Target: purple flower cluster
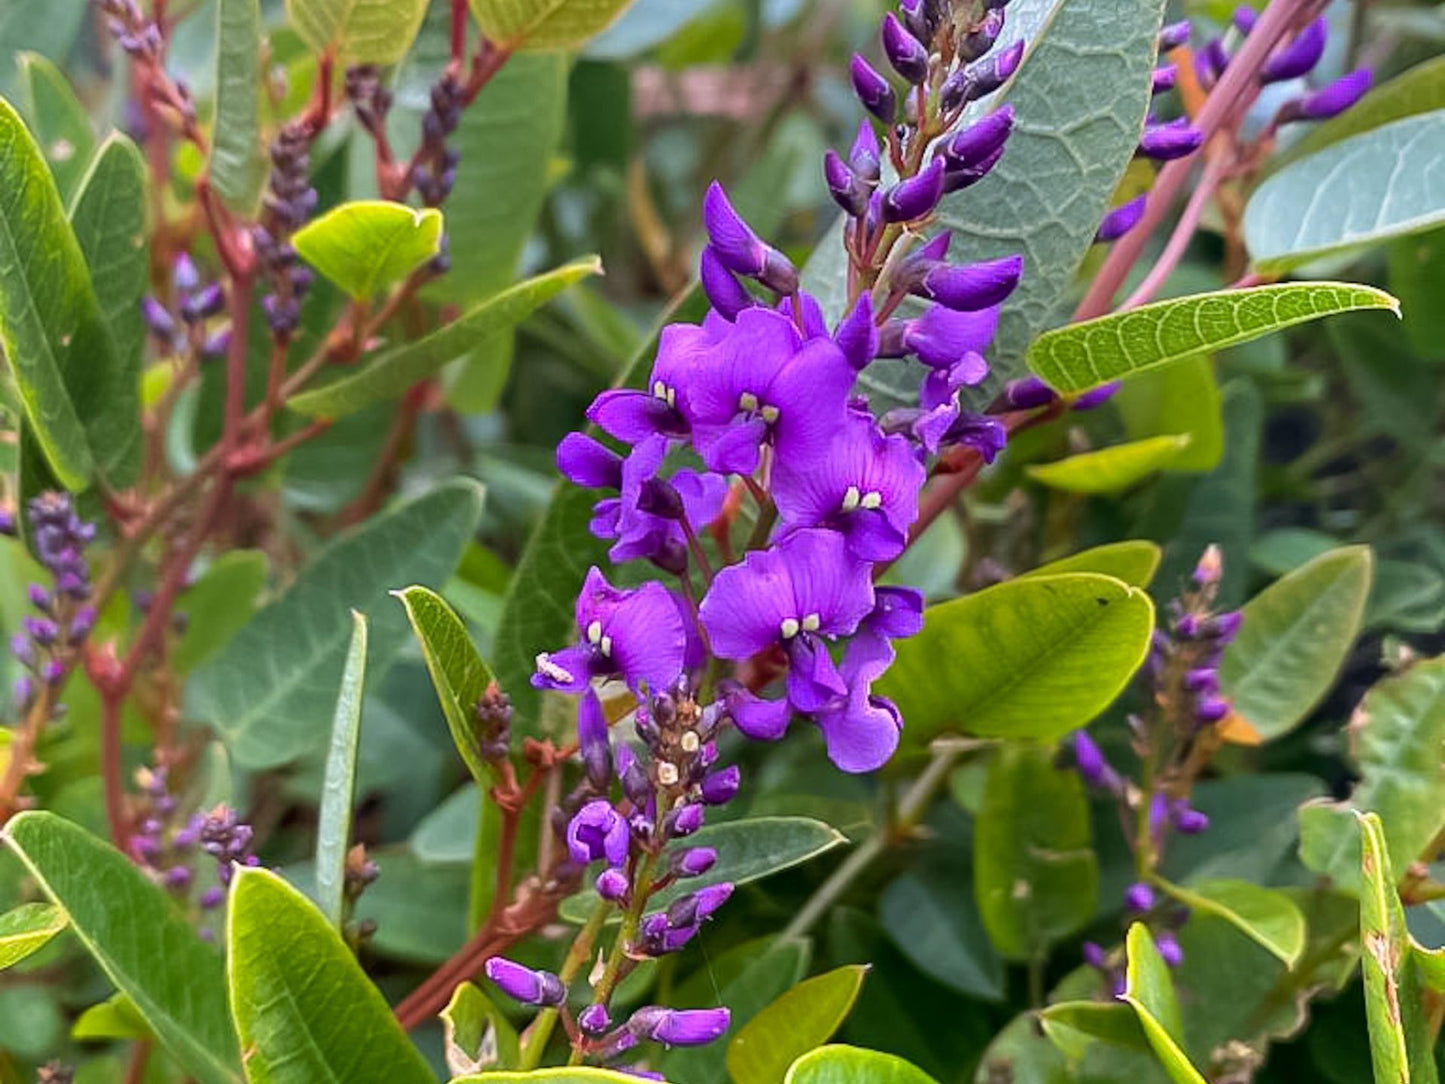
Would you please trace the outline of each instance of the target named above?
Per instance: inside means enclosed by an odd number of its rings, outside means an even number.
[[[170,773],[164,765],[137,771],[139,817],[136,830],[126,842],[132,858],[161,885],[179,898],[187,898],[197,885],[196,859],[201,852],[216,860],[216,883],[202,890],[196,901],[203,910],[213,910],[223,904],[236,864],[255,866],[260,863],[251,850],[253,830],[224,805],[206,813],[196,813],[186,818],[170,788]]]
[[[262,302],[269,326],[278,340],[287,342],[299,326],[301,303],[314,281],[314,273],[299,261],[289,237],[315,212],[318,196],[310,181],[310,145],[314,134],[308,120],[292,120],[282,126],[270,147],[272,168],[263,202],[267,215],[265,224],[252,228],[252,244],[272,288]]]
[[[176,293],[175,312],[154,295],[147,295],[142,301],[142,313],[149,331],[158,344],[167,351],[179,351],[191,345],[207,356],[219,356],[225,353],[230,337],[229,325],[207,335],[205,323],[222,312],[225,304],[224,290],[218,281],[203,282],[198,268],[188,254],[182,252],[173,262],[172,279]]]
[[[28,509],[36,556],[52,577],[52,585],[30,584],[28,598],[36,612],[22,617],[22,629],[13,636],[10,650],[28,672],[16,681],[12,696],[17,710],[24,710],[32,701],[39,687],[61,682],[73,663],[75,653],[95,624],[97,613],[90,601],[91,581],[85,549],[95,536],[95,526],[78,517],[71,496],[62,492],[46,492],[31,500]]]

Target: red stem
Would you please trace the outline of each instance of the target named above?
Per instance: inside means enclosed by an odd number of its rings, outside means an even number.
[[[1203,212],[1226,174],[1229,155],[1220,152],[1209,159],[1202,175],[1160,256],[1138,287],[1119,307],[1120,312],[1149,302],[1167,280],[1181,259],[1196,231]]]

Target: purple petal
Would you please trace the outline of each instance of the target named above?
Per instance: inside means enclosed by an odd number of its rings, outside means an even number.
[[[743,690],[729,698],[729,712],[738,728],[746,736],[755,740],[774,741],[782,738],[792,718],[792,708],[786,700],[768,700],[757,697]]]
[[[558,470],[574,484],[587,488],[603,488],[620,489],[622,484],[622,457],[593,438],[581,433],[574,432],[567,435],[558,446],[556,457]]]
[[[974,312],[956,312],[940,305],[933,305],[919,318],[909,322],[903,334],[903,345],[925,364],[937,368],[949,368],[968,352],[983,354],[991,343],[997,328],[999,313],[996,307]]]
[[[1277,51],[1266,61],[1261,70],[1261,79],[1265,82],[1281,81],[1300,77],[1312,70],[1322,57],[1327,42],[1328,30],[1327,20],[1322,16],[1314,20],[1289,43]]]
[[[836,698],[847,693],[848,688],[832,659],[825,644],[816,636],[804,634],[793,637],[787,645],[790,664],[786,682],[789,703],[797,710],[804,713],[818,710]]]

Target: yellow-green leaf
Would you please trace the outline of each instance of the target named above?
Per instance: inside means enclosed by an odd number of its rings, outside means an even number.
[[[293,242],[299,255],[354,299],[370,299],[391,284],[401,280],[438,253],[442,229],[442,214],[434,208],[415,209],[392,201],[366,200],[345,203],[309,222],[294,235]]]
[[[40,949],[66,927],[68,921],[63,910],[56,906],[48,904],[33,903],[23,905],[0,915],[0,971],[13,966]]]
[[[1167,893],[1194,910],[1219,916],[1276,956],[1288,967],[1293,967],[1304,951],[1307,931],[1304,915],[1286,894],[1245,881],[1221,879],[1202,881],[1186,887],[1165,882],[1160,883]]]
[[[1188,434],[1151,437],[1078,454],[1051,463],[1030,465],[1025,469],[1030,477],[1052,488],[1083,494],[1113,494],[1129,488],[1153,473],[1170,467],[1190,443]]]
[[[732,1039],[727,1050],[727,1068],[735,1084],[782,1084],[795,1059],[826,1042],[842,1024],[853,1007],[868,971],[865,965],[848,965],[806,980],[791,989],[754,1017]]]
[[[1022,574],[1018,578],[1050,576],[1071,572],[1086,572],[1102,574],[1136,587],[1148,587],[1158,569],[1162,556],[1161,548],[1154,542],[1136,539],[1100,545],[1048,563]]]
[[[539,50],[573,49],[604,30],[628,7],[632,0],[470,0],[471,9],[484,34],[492,41],[508,49]]]
[[[891,1054],[839,1044],[822,1046],[802,1056],[789,1068],[784,1084],[938,1084],[933,1078],[906,1060]]]
[[[1121,999],[1133,1008],[1150,1046],[1171,1080],[1178,1084],[1207,1084],[1206,1080],[1189,1061],[1182,1048],[1182,1026],[1178,1002],[1167,966],[1161,956],[1146,925],[1136,922],[1128,930],[1126,984]]]
[[[418,32],[427,7],[427,0],[285,0],[289,23],[306,44],[316,53],[332,52],[347,64],[393,64],[405,57]]]

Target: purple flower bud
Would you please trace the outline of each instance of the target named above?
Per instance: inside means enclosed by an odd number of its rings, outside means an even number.
[[[1212,637],[1223,643],[1227,643],[1233,640],[1242,624],[1243,616],[1242,611],[1234,611],[1215,615],[1212,619],[1207,630]]]
[[[1021,256],[1015,255],[999,259],[960,266],[939,265],[924,275],[922,281],[912,292],[955,311],[975,312],[998,305],[1010,295],[1018,285],[1024,263]]]
[[[874,69],[861,54],[854,54],[850,66],[851,79],[855,92],[865,109],[884,123],[892,124],[896,113],[897,103],[893,89],[886,79]]]
[[[700,257],[700,281],[704,292],[713,308],[728,321],[734,320],[738,313],[758,303],[741,283],[723,264],[710,244],[704,247]]]
[[[22,675],[15,680],[12,686],[12,696],[13,704],[18,707],[26,705],[32,698],[34,694],[34,684],[30,676]]]
[[[606,1006],[599,1003],[594,1003],[583,1009],[577,1016],[577,1023],[579,1027],[585,1034],[595,1037],[604,1033],[611,1025],[611,1018]]]
[[[943,152],[950,161],[949,168],[962,168],[973,167],[993,155],[1003,146],[1011,132],[1015,121],[1015,110],[1012,104],[1006,104],[977,122],[962,130],[945,144]]]
[[[871,295],[865,290],[854,307],[839,323],[834,334],[834,341],[855,370],[861,371],[878,356],[879,342],[878,330],[874,321]]]
[[[1151,886],[1140,881],[1129,886],[1126,890],[1124,896],[1125,905],[1128,910],[1141,913],[1149,910],[1155,905],[1155,894]]]
[[[49,611],[52,604],[52,599],[48,591],[40,584],[33,583],[28,586],[28,597],[31,605],[43,611]]]
[[[83,640],[94,628],[98,616],[95,606],[88,605],[80,608],[72,620],[68,631],[70,639],[74,641]]]
[[[1267,83],[1297,78],[1310,72],[1323,56],[1328,34],[1327,20],[1322,16],[1313,21],[1286,45],[1275,52],[1262,66],[1260,74],[1261,81]]]
[[[629,879],[621,869],[615,868],[607,868],[597,878],[594,886],[599,896],[609,901],[615,902],[625,899],[630,889]]]
[[[696,920],[700,922],[710,917],[730,898],[734,891],[734,884],[726,882],[708,886],[697,891],[694,895],[696,907]]]
[[[1107,970],[1107,953],[1099,944],[1087,940],[1082,947],[1081,953],[1084,960],[1087,965],[1099,970]]]
[[[1098,746],[1085,731],[1079,730],[1073,735],[1075,763],[1080,775],[1087,784],[1096,787],[1108,787],[1116,777],[1114,772]]]
[[[207,911],[217,908],[224,902],[226,895],[224,888],[213,886],[203,891],[199,899],[200,906]]]
[[[173,265],[173,275],[174,283],[177,289],[184,292],[194,291],[200,285],[200,277],[198,269],[189,254],[182,252],[175,259]]]
[[[1185,157],[1197,151],[1203,142],[1203,132],[1182,121],[1155,126],[1146,130],[1140,140],[1139,151],[1145,156],[1158,161],[1169,161]]]
[[[160,301],[153,297],[147,296],[141,301],[143,318],[152,335],[164,341],[169,341],[175,333],[175,321],[170,313]]]
[[[971,70],[974,76],[974,89],[973,98],[981,97],[996,90],[1009,80],[1017,70],[1023,58],[1025,50],[1025,41],[1019,40],[1000,53],[973,66]]]
[[[853,217],[858,217],[866,211],[868,200],[868,190],[838,154],[830,149],[824,155],[824,177],[831,197],[845,213]]]
[[[607,722],[600,701],[590,688],[585,691],[578,708],[577,732],[580,755],[588,781],[595,790],[605,792],[610,783],[612,774],[612,761]]]
[[[183,889],[189,886],[193,878],[192,870],[184,866],[174,866],[164,872],[163,879],[166,887],[173,889]]]
[[[732,206],[721,186],[715,180],[708,188],[703,204],[704,224],[716,256],[725,268],[739,275],[755,279],[775,292],[787,295],[796,292],[798,284],[797,271],[786,257],[760,240]]]
[[[1255,9],[1246,5],[1241,5],[1234,10],[1231,21],[1240,34],[1247,36],[1253,29],[1258,20],[1258,14]]]
[[[192,323],[218,314],[224,306],[225,300],[224,291],[219,283],[211,283],[204,287],[197,293],[182,300],[180,307],[181,316],[186,321]]]
[[[1208,41],[1195,55],[1195,67],[1197,76],[1205,88],[1210,88],[1224,72],[1229,62],[1229,55],[1224,46],[1222,39],[1216,37]]]
[[[1096,233],[1095,242],[1106,243],[1116,240],[1131,230],[1142,218],[1147,201],[1147,195],[1141,195],[1109,211],[1102,220]]]
[[[668,1046],[687,1046],[702,1045],[716,1040],[725,1034],[730,1024],[730,1011],[726,1008],[687,1010],[674,1010],[656,1006],[649,1006],[636,1011],[626,1027],[638,1038],[658,1042]]]
[[[1160,32],[1158,42],[1159,52],[1164,53],[1172,50],[1188,42],[1191,31],[1191,25],[1189,20],[1185,19],[1174,23],[1165,25]]]
[[[1110,400],[1117,392],[1121,385],[1121,381],[1112,381],[1085,392],[1076,397],[1070,404],[1071,408],[1076,411],[1086,411],[1097,408]]]
[[[1177,65],[1171,64],[1166,64],[1155,69],[1152,78],[1151,94],[1157,95],[1173,89],[1177,82],[1178,70]]]
[[[1208,829],[1210,822],[1208,815],[1182,803],[1173,813],[1173,820],[1176,828],[1181,834],[1188,835],[1200,834]]]
[[[1182,683],[1185,689],[1194,692],[1208,691],[1213,692],[1219,688],[1219,675],[1217,669],[1210,667],[1199,667],[1190,670],[1183,676]]]
[[[877,136],[870,122],[865,119],[860,122],[857,134],[850,150],[848,165],[855,175],[866,185],[876,185],[881,175],[881,151]]]
[[[882,20],[880,37],[885,55],[897,73],[909,83],[920,84],[927,79],[929,66],[929,54],[925,47],[899,20],[893,13],[888,12]]]
[[[1029,376],[1010,381],[1005,387],[1003,397],[1008,407],[1015,410],[1032,409],[1045,406],[1057,399],[1057,394],[1039,377]]]
[[[943,194],[945,161],[940,157],[935,157],[916,176],[901,181],[884,195],[882,210],[883,221],[891,223],[910,222],[923,218],[934,210]]]
[[[566,1000],[566,991],[559,977],[546,971],[535,971],[501,957],[491,957],[485,962],[484,973],[506,994],[521,1003],[542,1006],[559,1006]]]
[[[228,324],[207,335],[202,344],[201,348],[202,354],[208,357],[220,357],[226,355],[229,349],[233,328]]]
[[[52,686],[56,685],[64,678],[66,671],[62,662],[57,659],[51,659],[43,663],[40,668],[39,676],[44,683]]]
[[[571,432],[559,443],[556,454],[558,471],[575,484],[585,488],[622,489],[623,480],[623,458],[593,438],[579,432]]]
[[[595,860],[604,860],[611,866],[620,868],[627,860],[630,842],[630,835],[627,822],[608,801],[598,799],[588,802],[574,816],[568,825],[567,838],[570,853],[574,861],[584,866]]]
[[[705,815],[703,806],[699,804],[688,804],[677,810],[671,816],[671,835],[675,837],[684,837],[692,834],[702,827]]]
[[[41,646],[49,646],[55,643],[59,635],[59,629],[55,622],[47,618],[26,615],[22,620],[22,626],[26,634],[37,644]]]
[[[1342,113],[1357,103],[1370,89],[1373,79],[1372,73],[1367,69],[1358,69],[1287,105],[1281,111],[1279,123],[1297,119],[1318,120],[1328,119]]]
[[[738,791],[740,783],[740,770],[738,766],[733,765],[719,771],[711,773],[704,777],[701,784],[701,797],[707,805],[723,805],[732,799]]]
[[[1201,696],[1196,700],[1195,709],[1196,716],[1200,722],[1206,725],[1213,725],[1225,719],[1231,713],[1231,707],[1228,701],[1218,696],[1211,694],[1206,694]]]
[[[694,877],[705,873],[715,865],[717,858],[716,849],[705,847],[695,847],[681,852],[673,857],[671,864],[671,872],[678,877]]]
[[[1168,967],[1176,969],[1183,961],[1184,955],[1175,935],[1168,931],[1162,931],[1155,937],[1155,943],[1161,957]]]

